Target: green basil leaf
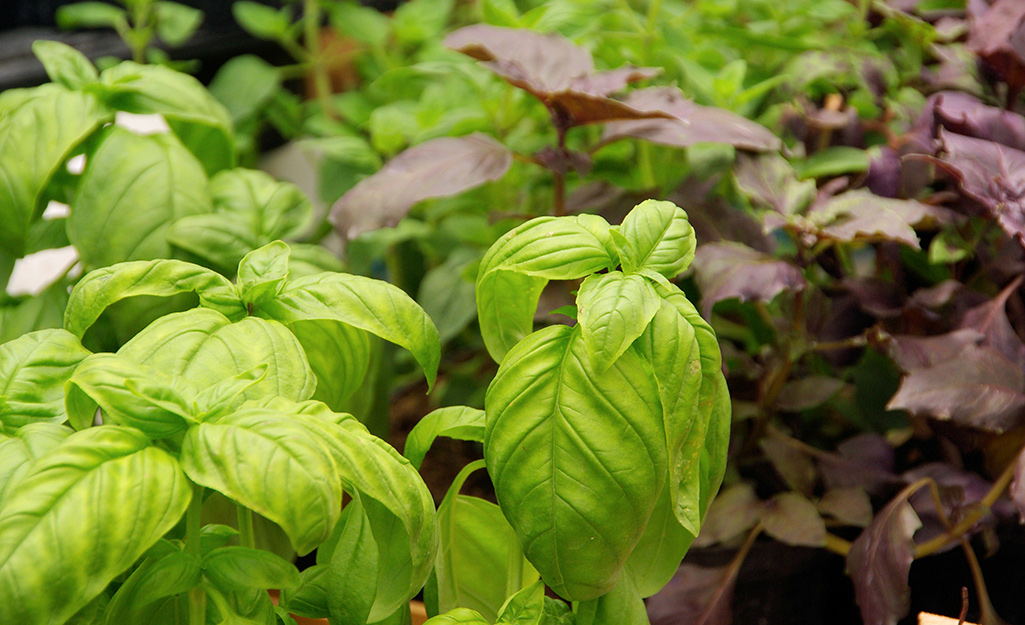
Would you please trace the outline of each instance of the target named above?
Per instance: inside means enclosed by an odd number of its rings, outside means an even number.
[[[99,127],[113,118],[113,113],[90,94],[57,88],[44,90],[41,94],[30,98],[0,118],[0,178],[7,182],[0,186],[0,221],[5,225],[0,231],[0,247],[13,256],[20,257],[24,254],[29,226],[42,212],[45,189],[53,176],[71,155],[74,150]]]
[[[0,307],[0,341],[6,342],[39,330],[60,328],[62,324],[62,312],[68,300],[67,283],[62,280],[58,280],[37,295],[25,298],[16,304]]]
[[[152,447],[145,435],[126,427],[101,426],[72,434],[36,462],[8,492],[0,509],[0,534],[6,538],[0,545],[0,604],[0,623],[62,623],[84,606],[178,522],[191,500],[191,488],[176,461],[162,450]]]
[[[102,28],[106,27],[115,28],[120,25],[127,25],[127,13],[124,9],[102,2],[86,1],[58,7],[56,13],[56,22],[58,27],[65,30],[88,28]]]
[[[70,46],[57,41],[40,39],[33,42],[32,47],[33,53],[42,63],[50,79],[70,89],[80,89],[98,80],[99,75],[95,67],[85,55]]]
[[[496,619],[511,589],[521,589],[538,580],[538,573],[522,555],[517,537],[499,507],[492,503],[475,497],[460,495],[459,491],[472,472],[484,467],[483,460],[468,465],[457,475],[438,510],[440,533],[440,550],[435,565],[437,581],[437,607],[441,613],[461,606],[473,609],[490,621]]]
[[[438,408],[422,418],[409,433],[406,439],[403,455],[407,457],[415,468],[419,469],[428,450],[439,435],[460,440],[468,440],[480,442],[484,441],[485,413],[478,409],[462,406]]]
[[[667,453],[658,386],[649,366],[629,350],[602,375],[591,366],[579,329],[555,325],[530,335],[510,351],[487,392],[485,403],[487,415],[484,450],[500,506],[518,535],[526,555],[545,580],[561,597],[577,601],[597,598],[614,585],[622,565],[644,531],[666,478]]]
[[[309,618],[328,618],[328,595],[326,586],[327,564],[318,564],[301,571],[301,582],[299,588],[292,592],[283,592],[280,597],[282,605],[285,605],[290,613]],[[320,556],[319,548],[316,555]],[[344,508],[341,515],[345,515]]]
[[[329,617],[337,622],[358,625],[367,625],[377,592],[379,576],[379,547],[371,528],[371,521],[367,516],[357,493],[343,511],[338,523],[339,536],[327,568],[325,579]]]
[[[142,65],[128,60],[102,72],[100,76],[106,103],[115,109],[138,114],[161,114],[186,146],[199,158],[208,174],[230,167],[234,160],[231,120],[227,110],[192,76],[157,65]]]
[[[544,612],[544,601],[545,591],[544,584],[540,581],[521,589],[509,598],[502,607],[496,625],[540,625]]]
[[[121,586],[112,598],[105,612],[105,622],[111,625],[122,623],[151,623],[156,616],[155,609],[163,606],[157,601],[188,591],[201,582],[201,570],[198,558],[188,553],[175,549],[161,557],[144,561]]]
[[[249,317],[234,323],[216,311],[201,308],[165,316],[154,322],[119,349],[118,354],[138,363],[168,374],[179,376],[193,383],[201,390],[261,366],[267,367],[264,377],[247,388],[241,395],[247,399],[255,399],[269,395],[280,396],[297,401],[308,399],[315,392],[316,380],[301,346],[295,336],[283,325],[275,321]]]
[[[154,440],[173,436],[185,430],[190,411],[181,396],[181,386],[166,375],[153,368],[143,366],[118,354],[100,353],[85,359],[68,381],[66,389],[66,401],[69,421],[74,428],[81,430],[91,427],[96,406],[102,408],[104,423],[132,426]]]
[[[371,46],[379,47],[386,45],[391,29],[390,19],[380,11],[376,9],[351,0],[339,2],[333,2],[329,7],[331,25],[340,32],[346,35]]]
[[[245,400],[244,395],[245,391],[265,378],[269,365],[264,363],[208,387],[197,394],[193,402],[200,420],[215,419],[237,409]]]
[[[466,268],[478,258],[477,252],[456,251],[449,256],[444,263],[426,272],[420,286],[417,300],[431,318],[439,330],[439,339],[443,344],[455,337],[477,317],[473,282],[464,276]]]
[[[435,616],[427,620],[423,625],[491,625],[487,619],[474,610],[466,608],[457,608],[446,613]]]
[[[238,264],[238,272],[237,281],[240,298],[247,303],[257,303],[268,297],[274,297],[279,293],[288,274],[290,251],[288,245],[281,241],[275,241],[246,253]]]
[[[306,428],[287,416],[274,411],[251,409],[241,411],[214,422],[204,422],[189,428],[183,441],[180,458],[186,474],[197,483],[216,490],[281,526],[298,553],[306,554],[328,538],[338,517],[341,505],[341,485],[332,460],[321,441]]]
[[[172,250],[167,240],[168,227],[181,218],[211,211],[206,175],[197,159],[172,134],[139,135],[118,127],[111,129],[96,151],[90,155],[76,193],[67,225],[69,241],[77,248],[83,264],[88,268],[102,267],[125,261],[170,258]]]
[[[649,621],[644,603],[629,575],[624,574],[616,585],[607,594],[591,600],[578,603],[575,607],[576,618],[575,625],[649,625]]]
[[[694,258],[696,239],[686,213],[670,201],[646,200],[631,210],[618,230],[611,231],[619,251],[624,271],[631,273],[644,269],[653,270],[671,279],[686,269]]]
[[[434,503],[429,491],[414,467],[386,442],[369,434],[364,426],[349,415],[331,413],[317,409],[311,404],[308,409],[292,417],[318,435],[321,441],[328,445],[347,491],[359,494],[379,549],[377,595],[369,618],[372,623],[385,618],[404,606],[423,586],[431,570],[438,548]]]
[[[295,565],[268,551],[238,546],[227,546],[213,550],[204,556],[202,562],[203,573],[223,591],[228,592],[240,589],[260,589],[265,590],[269,588],[294,590],[300,586],[300,574]]]
[[[602,240],[594,234],[594,216],[584,219],[573,217],[543,217],[531,220],[506,234],[488,250],[482,261],[476,284],[478,318],[486,347],[496,361],[501,362],[510,348],[533,330],[533,319],[541,292],[549,279],[567,280],[581,278],[600,270],[610,268],[614,262]]]
[[[664,588],[673,577],[694,540],[696,535],[684,527],[677,518],[670,488],[664,488],[661,494],[644,533],[625,563],[624,572],[634,582],[636,590],[641,597],[650,597]]]
[[[399,288],[382,281],[350,274],[324,273],[290,281],[276,298],[263,302],[254,309],[254,314],[286,323],[302,320],[336,320],[370,333],[409,350],[425,372],[429,386],[433,386],[440,358],[440,347],[437,330],[422,308]]]
[[[370,344],[368,335],[364,332],[341,322],[328,320],[300,320],[289,323],[288,327],[298,340],[307,356],[311,368],[317,380],[316,391],[311,398],[323,402],[335,411],[341,409],[349,398],[359,389],[365,378],[370,363]]]
[[[280,86],[281,80],[276,68],[263,59],[253,54],[244,54],[232,58],[219,68],[208,87],[211,94],[227,107],[236,128],[243,122],[251,120],[269,103]]]
[[[213,271],[188,263],[172,260],[156,260],[127,262],[93,271],[85,275],[73,288],[64,315],[64,327],[80,338],[107,307],[122,299],[144,295],[168,297],[181,293],[195,292],[199,295],[200,303],[229,315],[234,319],[242,319],[246,313],[245,308],[235,293],[235,287],[227,278]]]
[[[577,297],[578,321],[582,331],[582,337],[593,365],[599,373],[603,372],[617,360],[644,331],[660,306],[660,298],[648,280],[639,275],[628,275],[616,271],[590,276],[583,281]]]
[[[203,19],[203,12],[195,8],[167,0],[160,0],[155,3],[156,17],[156,30],[158,35],[163,41],[171,46],[177,46],[183,44],[193,35],[200,25]]]
[[[232,13],[236,20],[247,32],[258,38],[274,40],[286,39],[291,25],[291,20],[285,9],[278,9],[255,2],[240,0],[232,4]]]
[[[297,236],[312,221],[313,207],[308,198],[293,184],[276,180],[264,172],[239,168],[220,172],[211,179],[210,186],[215,212],[211,214],[193,216],[176,222],[168,232],[168,240],[174,245],[212,262],[217,269],[225,273],[231,273],[246,254],[275,240]]]
[[[55,447],[72,433],[72,429],[51,423],[34,423],[18,428],[11,437],[0,440],[0,506],[3,502],[4,493],[23,476],[33,462]]]
[[[0,423],[8,427],[18,427],[41,421],[60,423],[67,419],[64,404],[64,384],[74,370],[89,354],[74,335],[64,330],[50,329],[30,333],[0,345],[0,398],[4,399],[0,407]]]

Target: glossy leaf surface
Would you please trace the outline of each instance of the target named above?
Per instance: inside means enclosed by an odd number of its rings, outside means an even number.
[[[44,421],[57,423],[64,422],[66,415],[64,404],[64,384],[81,361],[89,355],[75,336],[65,330],[53,329],[29,333],[0,346],[0,420],[6,427],[19,427],[30,423]]]
[[[613,237],[616,242],[624,271],[630,273],[644,269],[656,272],[671,279],[686,269],[694,258],[696,239],[686,213],[671,202],[651,200],[646,200],[632,209],[618,230],[613,230]]]
[[[617,360],[643,332],[660,307],[660,299],[648,279],[639,275],[615,271],[603,274],[594,274],[583,280],[577,296],[578,322],[581,328],[581,335],[593,366],[600,374]]]
[[[484,441],[485,413],[478,409],[462,406],[452,406],[437,409],[422,417],[407,436],[403,454],[418,470],[426,454],[437,437],[444,436],[460,440]]]
[[[51,423],[35,423],[19,427],[12,436],[0,440],[0,505],[2,505],[4,493],[16,483],[33,462],[58,445],[73,432],[69,428]]]

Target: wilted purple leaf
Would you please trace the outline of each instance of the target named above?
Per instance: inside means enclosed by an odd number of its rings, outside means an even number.
[[[925,226],[953,221],[954,215],[949,210],[924,204],[916,201],[885,198],[873,194],[867,190],[859,189],[835,196],[813,207],[808,214],[809,219],[819,227],[819,236],[845,242],[858,240],[881,241],[897,241],[918,249],[919,243],[914,226]]]
[[[611,122],[606,124],[602,137],[603,144],[626,137],[639,138],[676,147],[685,147],[700,142],[727,143],[743,149],[762,151],[779,149],[781,142],[773,133],[764,127],[741,116],[722,109],[699,105],[687,99],[682,91],[674,87],[654,87],[633,91],[622,101],[633,109],[650,113],[661,113],[671,118]]]
[[[993,299],[968,311],[964,316],[960,324],[960,328],[976,330],[984,336],[983,344],[993,347],[1018,368],[1025,368],[1025,346],[1011,325],[1005,310],[1006,302],[1011,295],[1016,292],[1022,281],[1022,276],[1018,276]]]
[[[838,488],[827,490],[818,502],[817,507],[822,514],[829,516],[847,525],[858,527],[868,527],[873,517],[873,511],[870,498],[863,488]]]
[[[668,116],[664,113],[639,111],[607,96],[633,82],[653,77],[659,73],[659,69],[626,67],[596,73],[590,52],[558,34],[543,34],[524,29],[516,29],[479,24],[462,28],[450,34],[444,41],[445,46],[476,59],[510,83],[534,95],[556,114],[556,122],[568,126],[624,119],[642,119]]]
[[[511,166],[512,156],[507,148],[487,135],[475,133],[468,136],[453,138],[440,138],[427,141],[404,151],[387,163],[381,170],[359,182],[336,202],[332,209],[331,218],[337,229],[350,240],[362,233],[397,223],[417,202],[430,198],[450,196],[502,177]]]
[[[913,492],[911,488],[907,488],[897,495],[875,518],[854,542],[847,558],[847,570],[854,583],[856,600],[860,608],[865,625],[894,625],[910,610],[910,592],[907,581],[913,557],[913,546],[912,537],[921,524],[907,500]]]
[[[846,386],[842,380],[820,375],[812,375],[795,380],[786,383],[780,392],[776,404],[777,409],[793,412],[813,408],[822,404]]]
[[[791,489],[809,496],[813,493],[818,476],[818,472],[813,462],[805,453],[778,437],[768,436],[759,441],[759,445],[777,473]]]
[[[996,0],[982,16],[972,21],[966,47],[977,54],[997,71],[1015,94],[1025,83],[1025,35],[1022,31],[1025,18],[1025,4],[1019,0]]]
[[[825,525],[814,504],[801,494],[793,492],[777,494],[766,506],[766,511],[761,518],[766,533],[778,541],[791,546],[820,547],[824,546],[826,538],[826,530]]]
[[[703,567],[684,563],[666,586],[658,593],[647,600],[648,617],[652,625],[675,625],[682,623],[697,625],[731,625],[733,620],[731,607],[736,581],[737,570],[733,570],[729,567]]]
[[[1025,152],[1001,145],[994,142],[962,136],[940,129],[939,134],[945,153],[942,160],[956,177],[964,193],[980,203],[1008,234],[1024,244],[1025,234]]]
[[[954,332],[932,336],[893,336],[890,345],[890,355],[899,368],[906,372],[921,369],[925,369],[944,362],[948,362],[954,359],[969,345],[976,346],[980,344],[984,337],[982,333],[972,329],[962,329]]]
[[[835,454],[819,456],[818,460],[823,482],[827,489],[846,488],[862,488],[872,494],[878,493],[883,487],[887,487],[899,482],[899,478],[893,473],[894,461],[894,450],[882,435],[867,433],[855,436],[840,443]]]
[[[763,502],[757,498],[753,488],[750,484],[740,483],[724,490],[717,495],[710,505],[708,513],[699,535],[693,543],[694,547],[703,547],[730,540],[752,528],[760,519],[765,507]]]
[[[1022,425],[1025,405],[1025,373],[993,348],[968,345],[953,359],[941,362],[929,368],[914,370],[904,377],[897,392],[887,405],[888,409],[902,409],[917,415],[946,420],[997,433]]]
[[[752,203],[769,208],[783,215],[791,215],[799,212],[816,198],[816,183],[812,180],[798,181],[796,173],[788,161],[778,154],[772,154],[753,156],[741,153],[737,159],[735,174],[737,185],[743,193],[749,197]]]
[[[702,292],[702,305],[706,318],[716,302],[726,299],[737,298],[743,301],[751,300],[768,302],[785,290],[799,291],[805,288],[806,282],[800,271],[788,262],[779,260],[738,243],[723,242],[706,244],[698,247],[693,264],[699,286]]]

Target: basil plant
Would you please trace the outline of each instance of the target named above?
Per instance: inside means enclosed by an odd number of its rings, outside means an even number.
[[[560,623],[618,625],[648,622],[642,599],[657,592],[669,581],[696,535],[724,475],[731,409],[715,334],[671,279],[687,268],[694,255],[696,237],[684,211],[669,202],[649,200],[635,207],[618,227],[597,216],[540,217],[504,235],[483,257],[476,284],[478,315],[486,347],[500,367],[486,394],[485,411],[446,407],[427,416],[410,434],[405,454],[417,465],[437,435],[482,441],[485,461],[467,466],[440,506],[441,552],[425,595],[435,624]],[[575,309],[558,311],[576,317],[575,325],[555,325],[533,330],[540,294],[550,280],[580,280]],[[495,487],[498,506],[458,493],[468,473],[485,467]],[[544,584],[572,605],[545,597]]]
[[[131,261],[87,273],[71,292],[62,328],[34,331],[0,346],[0,623],[35,625],[69,623],[291,624],[289,613],[329,616],[335,623],[404,623],[409,617],[409,600],[420,591],[433,567],[439,540],[433,499],[413,465],[349,414],[335,412],[317,398],[338,396],[359,385],[366,368],[368,334],[408,348],[433,384],[439,357],[437,330],[422,309],[396,287],[368,278],[331,272],[295,277],[289,271],[289,247],[279,240],[247,254],[239,264],[237,284],[208,269],[178,260]],[[199,307],[159,317],[114,353],[89,353],[80,341],[108,305],[132,296],[172,296],[185,293],[198,297]],[[316,551],[317,565],[300,573],[289,560],[260,546],[261,527],[282,531],[295,553]],[[209,522],[211,506],[218,502],[234,510],[230,524]],[[281,589],[281,606],[273,606],[267,588]]]

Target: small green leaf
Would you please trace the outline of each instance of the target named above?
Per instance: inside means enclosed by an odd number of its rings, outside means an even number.
[[[156,30],[158,35],[163,41],[171,46],[178,46],[190,39],[203,21],[203,12],[192,7],[168,0],[159,0],[155,3],[156,15]]]
[[[178,522],[191,500],[191,489],[177,462],[164,451],[151,446],[147,437],[129,427],[101,426],[73,434],[38,460],[8,492],[0,509],[0,533],[6,538],[0,545],[0,623],[62,623],[87,604]]]
[[[238,264],[238,272],[237,283],[240,298],[247,304],[260,302],[265,298],[276,296],[280,291],[288,274],[290,249],[283,241],[275,241],[250,252],[244,256]]]
[[[496,625],[540,625],[544,612],[544,604],[545,590],[544,583],[539,581],[518,591],[508,599],[502,607]]]
[[[485,413],[478,409],[462,406],[453,406],[436,409],[422,418],[407,436],[403,453],[410,461],[415,468],[419,469],[426,454],[437,437],[444,436],[460,440],[470,440],[480,442],[484,441]]]
[[[844,146],[834,146],[815,153],[804,162],[794,165],[800,179],[820,178],[851,173],[861,173],[867,171],[870,163],[868,152],[862,149]]]
[[[579,329],[553,325],[528,336],[510,351],[488,390],[485,402],[487,417],[484,452],[500,506],[519,537],[525,553],[549,586],[564,598],[579,601],[600,597],[614,585],[624,561],[642,536],[666,479],[667,453],[658,386],[648,366],[629,350],[601,375],[590,364]]]
[[[214,419],[230,412],[243,403],[245,391],[265,378],[269,365],[265,363],[210,386],[197,394],[193,402],[201,420]]]
[[[210,212],[212,207],[207,189],[207,178],[200,163],[172,134],[139,135],[115,126],[90,156],[78,187],[67,223],[68,238],[77,249],[84,265],[89,269],[112,265],[119,262],[171,257],[172,249],[167,239],[168,227],[184,217]]]
[[[230,592],[247,589],[278,589],[295,590],[300,584],[300,575],[295,565],[268,551],[238,546],[225,546],[213,550],[204,556],[202,562],[203,573],[224,592]]]
[[[476,611],[466,608],[457,608],[446,613],[435,616],[427,620],[423,625],[492,625],[485,618]]]
[[[274,40],[289,39],[288,32],[292,23],[285,9],[278,9],[255,2],[240,0],[232,4],[232,13],[238,23],[248,32],[258,38]]]
[[[201,582],[201,571],[198,559],[192,555],[175,549],[161,557],[144,561],[121,586],[112,598],[105,612],[107,624],[152,622],[160,606],[157,602],[162,599],[186,592]]]
[[[56,15],[56,23],[59,28],[66,30],[89,28],[101,28],[106,27],[115,28],[121,25],[127,25],[127,12],[123,9],[104,2],[85,1],[57,7]]]
[[[42,62],[50,79],[70,89],[80,89],[98,80],[99,75],[95,67],[85,55],[68,45],[56,41],[40,39],[33,42],[32,47],[33,54]]]
[[[496,361],[501,362],[507,352],[533,329],[533,319],[541,292],[550,279],[571,280],[611,267],[614,261],[602,239],[594,233],[594,216],[579,217],[543,217],[534,219],[507,233],[489,249],[481,263],[476,285],[478,317],[486,347]]]
[[[225,276],[193,264],[172,260],[153,260],[128,262],[90,272],[79,281],[72,291],[64,315],[65,328],[80,338],[107,307],[116,302],[126,298],[144,295],[167,297],[181,293],[195,292],[199,295],[201,304],[217,309],[237,319],[244,317],[246,313],[244,306],[235,293],[235,287]]]
[[[577,297],[578,320],[587,352],[596,371],[602,373],[616,361],[644,331],[660,307],[660,299],[650,282],[641,275],[626,275],[618,271],[590,276],[583,281]]]
[[[219,68],[208,87],[211,94],[226,107],[237,128],[240,123],[252,120],[268,105],[281,85],[281,80],[275,67],[256,55],[244,54],[232,58]]]
[[[654,271],[668,278],[672,278],[687,268],[693,259],[696,247],[696,239],[686,213],[671,202],[666,201],[646,200],[631,210],[618,230],[612,229],[612,235],[620,254],[624,271],[631,273],[644,269]]]
[[[385,282],[351,274],[324,273],[290,281],[276,298],[264,302],[254,309],[254,314],[286,323],[304,320],[334,320],[371,333],[410,351],[425,373],[429,386],[433,386],[440,358],[440,347],[437,330],[422,308],[400,289]]]
[[[385,45],[390,34],[391,28],[390,22],[387,16],[377,9],[367,6],[353,0],[344,0],[340,2],[333,2],[328,6],[332,26],[341,33],[374,47],[380,47]]]
[[[64,384],[76,368],[89,354],[74,335],[64,330],[53,329],[34,332],[0,345],[0,397],[3,401],[0,405],[0,423],[7,427],[18,427],[35,422],[44,422],[62,423],[66,418],[64,403]]]
[[[297,552],[304,555],[328,538],[338,517],[341,505],[341,485],[332,460],[321,441],[307,429],[286,415],[262,408],[241,411],[214,422],[205,422],[189,428],[182,443],[180,458],[186,474],[196,483],[214,489],[276,523],[285,531]]]

